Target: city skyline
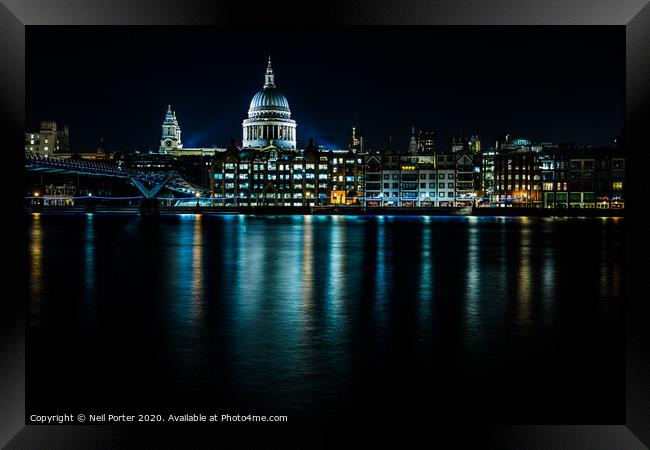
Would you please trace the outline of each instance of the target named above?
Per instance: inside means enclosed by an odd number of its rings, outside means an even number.
[[[30,31],[27,35],[27,128],[37,129],[40,120],[55,120],[70,127],[72,151],[93,151],[103,136],[110,150],[156,150],[165,109],[169,103],[177,113],[187,147],[224,147],[232,136],[241,144],[241,127],[251,95],[263,85],[262,69],[271,53],[280,90],[288,97],[293,115],[298,120],[297,145],[303,149],[310,137],[332,136],[338,149],[347,147],[347,130],[356,125],[368,149],[381,150],[389,134],[396,149],[407,150],[411,127],[434,130],[438,135],[438,146],[443,150],[450,148],[453,134],[460,131],[477,135],[489,146],[500,133],[530,138],[539,142],[573,142],[604,147],[622,130],[624,107],[624,34],[603,26],[600,30],[499,29],[469,28],[379,31],[375,29],[326,29],[333,42],[322,42],[322,31],[305,42],[280,45],[253,45],[257,31],[238,40],[229,34],[230,28],[191,29],[139,28],[117,31],[76,29]],[[453,48],[441,48],[435,57],[448,56],[449,63],[436,65],[437,59],[429,60],[420,38],[438,38],[437,42],[449,42],[455,37]],[[501,52],[507,55],[527,46],[535,59],[499,61],[486,68],[482,63]],[[37,60],[47,66],[53,48],[70,50],[62,54],[54,52],[61,69],[50,73],[33,69]],[[214,54],[233,64],[223,64],[221,70],[204,70],[219,64],[204,56]],[[176,57],[176,50],[196,38],[198,43],[186,50],[189,56]],[[356,44],[357,53],[334,47],[345,39]],[[164,48],[155,48],[151,43],[162,35],[168,37]],[[68,65],[66,61],[85,54],[84,63]],[[437,84],[453,87],[464,92],[444,92]],[[292,33],[282,30],[275,38],[281,41]],[[127,49],[121,47],[125,40],[139,39]],[[55,43],[46,49],[39,43],[54,38]],[[121,64],[110,64],[117,53],[123,58]],[[301,37],[307,29],[294,28],[292,32]],[[512,99],[525,93],[524,101],[513,103]],[[85,46],[94,46],[92,55],[83,50]],[[377,37],[379,49],[368,44]],[[141,48],[151,48],[151,54],[140,53]],[[222,99],[208,108],[216,95]],[[292,52],[298,47],[309,55]],[[469,56],[468,65],[458,53]],[[476,54],[477,47],[489,51]],[[430,106],[432,97],[441,100]],[[405,59],[412,64],[402,69]],[[494,90],[484,89],[491,82]],[[412,42],[413,47],[398,44]]]

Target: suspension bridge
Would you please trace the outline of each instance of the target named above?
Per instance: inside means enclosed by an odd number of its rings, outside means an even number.
[[[143,170],[136,168],[124,166],[111,161],[76,159],[42,155],[30,152],[25,152],[25,170],[33,172],[39,172],[99,176],[124,179],[130,182],[141,194],[143,207],[156,209],[159,196],[162,190],[166,189],[183,195],[187,197],[209,197],[209,191],[202,187],[189,182],[176,170]]]

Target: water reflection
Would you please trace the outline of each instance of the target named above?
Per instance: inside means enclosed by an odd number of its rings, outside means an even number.
[[[436,400],[438,407],[453,407],[454,402],[443,403],[444,391],[465,392],[464,403],[479,410],[473,399],[499,388],[500,401],[519,414],[524,407],[502,379],[523,374],[530,385],[546,386],[559,376],[550,369],[559,357],[564,374],[601,385],[619,378],[612,350],[619,337],[624,277],[623,222],[490,218],[270,216],[165,216],[144,226],[140,217],[66,216],[32,215],[28,232],[29,308],[31,329],[48,332],[33,334],[30,344],[40,368],[32,383],[40,401],[50,398],[52,405],[67,405],[66,393],[75,392],[76,374],[95,364],[93,384],[111,385],[106,367],[119,360],[153,362],[152,374],[127,396],[108,400],[124,402],[143,400],[215,407],[231,404],[260,414],[293,411],[297,420],[309,413],[346,417],[381,408],[380,394],[395,383],[401,383],[395,397],[419,396]],[[93,330],[93,338],[76,345],[79,336],[65,330]],[[59,359],[70,351],[65,368],[45,363]],[[561,383],[547,401],[560,401]],[[105,353],[115,347],[114,359],[105,359]],[[55,381],[61,392],[48,393]],[[94,314],[78,314],[90,305]],[[597,353],[598,363],[585,357]],[[69,282],[71,273],[77,276],[78,283]]]
[[[434,283],[433,278],[434,270],[432,264],[433,259],[431,243],[432,236],[431,223],[431,218],[427,216],[422,218],[422,227],[421,264],[418,291],[418,318],[420,333],[419,332],[420,339],[428,339],[430,335],[430,326],[432,318],[432,304],[435,300],[433,296],[432,288]]]
[[[30,266],[29,270],[30,278],[30,300],[28,308],[31,325],[38,325],[41,319],[42,305],[42,295],[44,279],[43,278],[43,237],[41,215],[40,213],[32,213],[30,241]]]
[[[203,277],[204,273],[203,258],[203,243],[202,220],[202,215],[195,215],[193,231],[192,256],[192,320],[195,321],[199,319],[204,309],[204,300]]]
[[[94,217],[92,214],[86,214],[86,220],[84,242],[84,276],[83,281],[85,285],[85,301],[87,309],[92,309],[95,297],[95,257],[96,253],[95,240]]]
[[[531,286],[533,282],[531,272],[531,230],[527,218],[523,217],[521,219],[519,250],[518,272],[517,307],[517,322],[520,332],[528,329],[530,325],[532,309],[531,300]]]
[[[387,324],[387,300],[391,294],[387,274],[390,266],[389,257],[389,253],[386,248],[387,245],[386,240],[386,226],[387,219],[383,216],[377,217],[376,238],[376,255],[375,260],[376,264],[375,275],[375,298],[374,317],[377,328],[384,328]]]
[[[347,284],[348,276],[346,262],[346,230],[343,226],[345,219],[340,216],[333,216],[329,225],[330,229],[327,280],[328,280],[326,301],[327,309],[325,316],[328,323],[327,327],[330,333],[337,335],[341,333],[344,324],[343,303],[346,292],[348,288]],[[335,340],[336,336],[330,337]]]
[[[471,217],[468,226],[467,260],[467,264],[465,272],[465,312],[464,321],[466,325],[467,332],[472,340],[478,340],[480,333],[480,326],[481,316],[480,312],[481,278],[479,255],[480,248],[479,239],[479,228],[475,217]]]

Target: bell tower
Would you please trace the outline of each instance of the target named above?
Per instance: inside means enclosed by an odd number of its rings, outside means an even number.
[[[162,125],[162,137],[160,143],[159,152],[163,153],[175,150],[182,149],[181,132],[175,113],[171,109],[171,105],[168,105],[168,109]]]

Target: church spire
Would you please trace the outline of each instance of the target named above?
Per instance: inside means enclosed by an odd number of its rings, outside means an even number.
[[[266,72],[264,88],[275,88],[274,79],[274,74],[272,69],[271,60],[271,56],[269,55]]]
[[[415,128],[416,127],[412,126],[408,152],[410,154],[416,154],[417,152],[418,145],[415,133]]]

